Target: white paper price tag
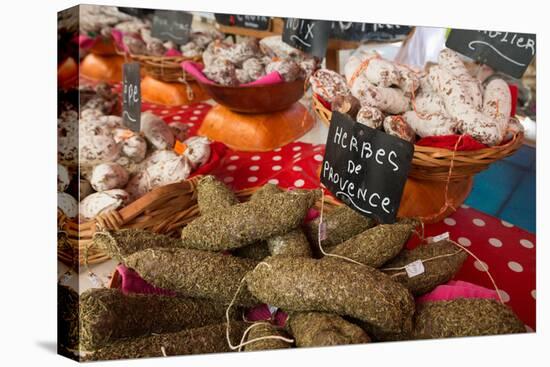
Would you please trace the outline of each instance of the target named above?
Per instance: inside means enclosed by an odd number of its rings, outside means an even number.
[[[449,232],[445,232],[441,234],[436,236],[431,237],[430,241],[429,241],[430,243],[437,242],[444,240],[449,239]]]
[[[90,280],[94,287],[104,287],[104,285],[101,279],[94,273],[90,273],[88,276],[89,280]]]
[[[417,260],[405,266],[405,269],[408,276],[410,278],[417,276],[423,273],[424,273],[425,269],[422,260]]]
[[[326,222],[321,222],[319,225],[319,237],[320,241],[324,241],[327,237],[327,226]]]
[[[268,305],[268,310],[269,308],[270,313],[272,316],[277,312],[278,308],[279,307]]]
[[[65,285],[72,277],[72,275],[70,271],[66,271],[61,277],[59,281],[60,284]]]

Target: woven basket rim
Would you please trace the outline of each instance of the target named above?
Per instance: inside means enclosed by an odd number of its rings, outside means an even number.
[[[147,55],[129,54],[130,58],[140,61],[144,61],[163,62],[167,61],[172,62],[178,62],[180,63],[184,61],[199,61],[203,58],[200,56],[191,57],[182,56],[184,55],[178,56],[159,56]]]
[[[145,223],[158,222],[167,211],[170,218],[176,217],[178,223],[175,227],[180,228],[199,215],[196,199],[197,193],[196,189],[198,181],[204,176],[199,175],[179,183],[162,186],[151,191],[123,208],[104,214],[122,218],[122,222],[119,228],[145,228]],[[94,264],[103,262],[110,258],[98,248],[91,251],[85,250],[91,242],[99,221],[104,219],[98,218],[80,224],[74,219],[67,218],[58,210],[58,232],[67,234],[68,237],[72,237],[70,242],[71,248],[68,252],[58,247],[58,259],[66,263]],[[235,191],[235,195],[241,199],[246,199],[262,186],[255,186]],[[184,197],[188,197],[187,205],[175,209],[165,205],[168,200],[172,202]],[[342,204],[339,201],[329,196],[325,196],[325,205],[333,206]],[[83,261],[85,252],[88,252],[87,261]],[[170,224],[169,229],[174,226]],[[74,259],[75,255],[79,259]]]

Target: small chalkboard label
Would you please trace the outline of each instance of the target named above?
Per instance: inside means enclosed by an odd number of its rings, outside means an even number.
[[[138,8],[131,7],[133,8],[125,7],[118,7],[118,11],[131,15],[135,17],[145,17],[149,15],[150,14],[154,13],[154,9]]]
[[[292,18],[286,18],[282,38],[284,42],[296,48],[321,59],[324,58],[328,44],[328,40],[330,35],[330,29],[331,23],[327,21],[317,20],[311,20]]]
[[[414,148],[411,143],[380,131],[355,122],[348,116],[337,112],[333,112],[328,135],[325,154],[321,169],[321,182],[339,199],[356,211],[365,216],[374,218],[381,223],[391,223],[395,222],[407,176],[410,169]]]
[[[248,15],[228,14],[215,14],[215,18],[218,23],[227,26],[233,26],[258,30],[270,30],[270,18],[263,16]]]
[[[411,31],[413,27],[400,25],[373,23],[365,23],[349,22],[335,21],[331,23],[331,38],[357,42],[364,41],[396,41],[403,40]]]
[[[536,53],[536,35],[532,34],[492,31],[483,31],[456,29],[452,29],[446,41],[446,46],[464,55],[474,59],[482,63],[487,64],[496,69],[515,78],[521,78]]]
[[[140,131],[141,100],[140,71],[140,63],[124,63],[123,68],[123,121],[127,127],[136,132]]]
[[[154,14],[152,28],[152,36],[160,39],[164,41],[172,41],[177,44],[181,45],[187,43],[191,29],[193,15],[189,13],[181,11],[156,10]]]

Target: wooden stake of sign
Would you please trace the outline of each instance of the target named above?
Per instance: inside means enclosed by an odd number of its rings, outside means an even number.
[[[446,42],[447,47],[476,60],[482,63],[487,64],[496,69],[515,78],[521,78],[523,74],[534,57],[536,53],[536,34],[489,31],[483,31],[456,29],[452,29]]]
[[[140,63],[125,63],[123,66],[123,111],[122,113],[123,121],[127,127],[136,132],[140,131],[141,101],[141,86]]]
[[[407,176],[411,166],[414,148],[411,143],[380,131],[355,122],[348,116],[333,111],[326,146],[325,154],[321,170],[321,181],[336,197],[361,214],[373,218],[382,223],[391,223],[395,222]]]

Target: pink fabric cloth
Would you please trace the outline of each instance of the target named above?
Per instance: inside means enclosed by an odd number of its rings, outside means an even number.
[[[319,217],[320,213],[316,208],[310,208],[307,213],[305,218],[304,219],[304,223],[307,223],[314,220],[318,217]]]
[[[170,296],[174,296],[177,294],[174,292],[169,290],[158,288],[148,283],[140,277],[138,273],[133,270],[128,268],[123,265],[119,265],[116,269],[120,275],[122,279],[122,283],[121,288],[123,294],[130,294],[134,293],[141,294],[152,294]]]
[[[96,43],[96,39],[90,37],[86,35],[79,35],[78,38],[78,43],[80,48],[86,50],[92,47]]]
[[[182,56],[182,53],[178,50],[173,48],[168,50],[167,50],[165,54],[163,55],[168,57],[175,56]]]
[[[284,327],[288,318],[288,314],[285,312],[279,309],[273,314],[271,314],[268,304],[261,304],[252,308],[247,312],[245,316],[247,321],[268,321],[273,324],[280,327]]]
[[[205,76],[202,72],[203,66],[197,63],[189,61],[185,61],[180,64],[185,71],[191,75],[198,81],[202,83],[212,85],[217,85]],[[275,71],[260,78],[254,81],[249,83],[241,84],[239,87],[266,85],[276,84],[284,82],[283,78],[281,77],[279,73]]]
[[[498,301],[499,297],[496,291],[479,286],[468,282],[460,281],[449,281],[448,283],[436,287],[433,291],[418,298],[416,301],[420,303],[431,301],[446,301],[461,298],[475,298],[494,299]]]
[[[129,51],[128,50],[123,41],[123,34],[120,30],[114,29],[111,32],[111,34],[115,42],[116,48],[125,52]]]

